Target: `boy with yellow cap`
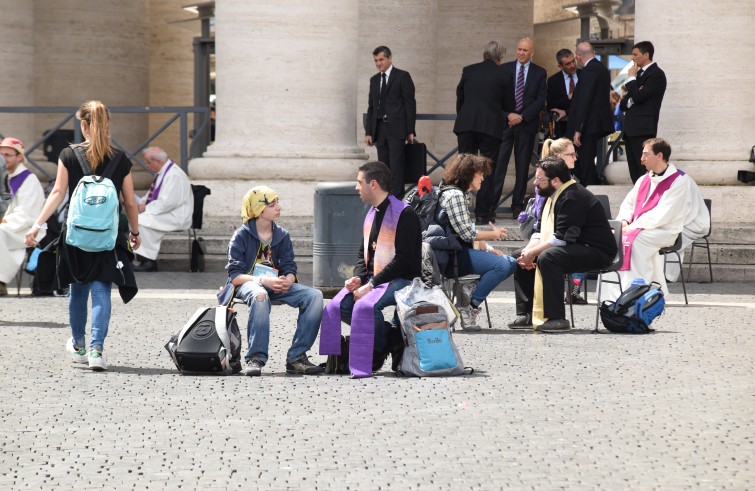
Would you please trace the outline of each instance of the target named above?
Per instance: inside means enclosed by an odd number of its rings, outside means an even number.
[[[229,278],[228,282],[236,287],[235,296],[243,300],[250,309],[247,328],[249,348],[245,356],[247,366],[243,373],[249,376],[259,376],[268,359],[271,301],[278,301],[299,309],[297,325],[292,344],[287,354],[286,372],[292,374],[311,375],[321,373],[324,369],[310,362],[306,353],[312,346],[317,336],[321,320],[323,307],[323,297],[320,291],[297,283],[293,246],[288,232],[275,222],[280,217],[281,207],[277,193],[267,186],[255,186],[245,196],[242,203],[242,215],[243,225],[234,232],[229,244],[227,269]]]

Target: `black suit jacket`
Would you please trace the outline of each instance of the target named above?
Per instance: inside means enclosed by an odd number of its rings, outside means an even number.
[[[645,70],[641,77],[626,84],[627,94],[621,101],[620,109],[625,112],[624,125],[624,131],[627,136],[656,136],[660,110],[667,84],[665,73],[655,62]],[[629,98],[633,99],[631,107],[627,107]]]
[[[456,106],[457,116],[453,130],[456,134],[473,131],[485,134],[500,140],[504,129],[504,111],[514,109],[506,106],[506,99],[511,78],[505,69],[490,59],[482,62],[464,67],[461,78],[456,90],[457,101]]]
[[[547,79],[547,95],[546,106],[549,112],[555,109],[563,109],[568,117],[571,104],[566,87],[562,69]],[[566,133],[567,129],[567,120],[562,120],[557,123],[557,135],[562,135]],[[582,69],[578,69],[576,72],[577,79],[575,79],[575,90]]]
[[[416,114],[415,88],[410,73],[399,69],[394,66],[389,77],[385,96],[384,109],[389,123],[385,125],[389,136],[400,139],[406,139],[409,134],[416,134],[415,128]],[[365,122],[365,134],[376,138],[377,118],[383,114],[377,114],[380,91],[381,72],[370,78],[370,85],[367,115]]]
[[[559,71],[547,79],[547,108],[549,111],[553,109],[560,109],[565,110],[568,116],[570,107],[572,102],[568,97],[568,93],[566,87],[562,70]],[[575,91],[582,70],[578,69],[576,72],[577,78],[575,81]]]
[[[582,70],[572,100],[567,127],[567,138],[574,139],[574,133],[578,131],[584,135],[592,135],[600,138],[610,134],[614,131],[613,118],[613,113],[610,106],[611,79],[609,70],[598,60],[593,57]]]
[[[547,72],[543,68],[531,62],[525,80],[523,108],[520,114],[523,118],[523,122],[520,124],[521,130],[529,134],[533,134],[537,132],[539,128],[540,114],[545,108],[546,96],[546,86]],[[514,112],[515,108],[516,70],[516,65],[519,61],[512,61],[501,65],[509,72],[510,80],[510,88],[508,97],[510,110],[504,113],[504,117],[508,118],[509,112]]]

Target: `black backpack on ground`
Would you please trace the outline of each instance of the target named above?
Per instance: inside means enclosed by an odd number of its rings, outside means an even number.
[[[165,346],[178,370],[183,374],[220,374],[231,375],[241,371],[241,337],[235,311],[224,306],[199,308],[185,325],[177,332],[171,338]]]

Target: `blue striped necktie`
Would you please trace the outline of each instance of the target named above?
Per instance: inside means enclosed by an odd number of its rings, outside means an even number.
[[[516,104],[515,108],[515,112],[520,113],[523,108],[523,94],[525,81],[524,74],[525,68],[523,64],[519,64],[519,74],[518,74],[515,92],[515,102]]]

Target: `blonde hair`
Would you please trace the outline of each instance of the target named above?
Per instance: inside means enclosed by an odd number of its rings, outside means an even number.
[[[541,159],[546,157],[564,153],[568,147],[568,146],[573,144],[571,140],[567,138],[560,138],[556,140],[547,139],[544,141],[541,153]]]
[[[111,158],[114,154],[110,137],[110,113],[108,109],[101,101],[95,100],[90,100],[82,104],[77,113],[77,118],[86,122],[88,131],[88,142],[81,145],[86,147],[86,156],[93,170],[96,170],[105,158]]]

